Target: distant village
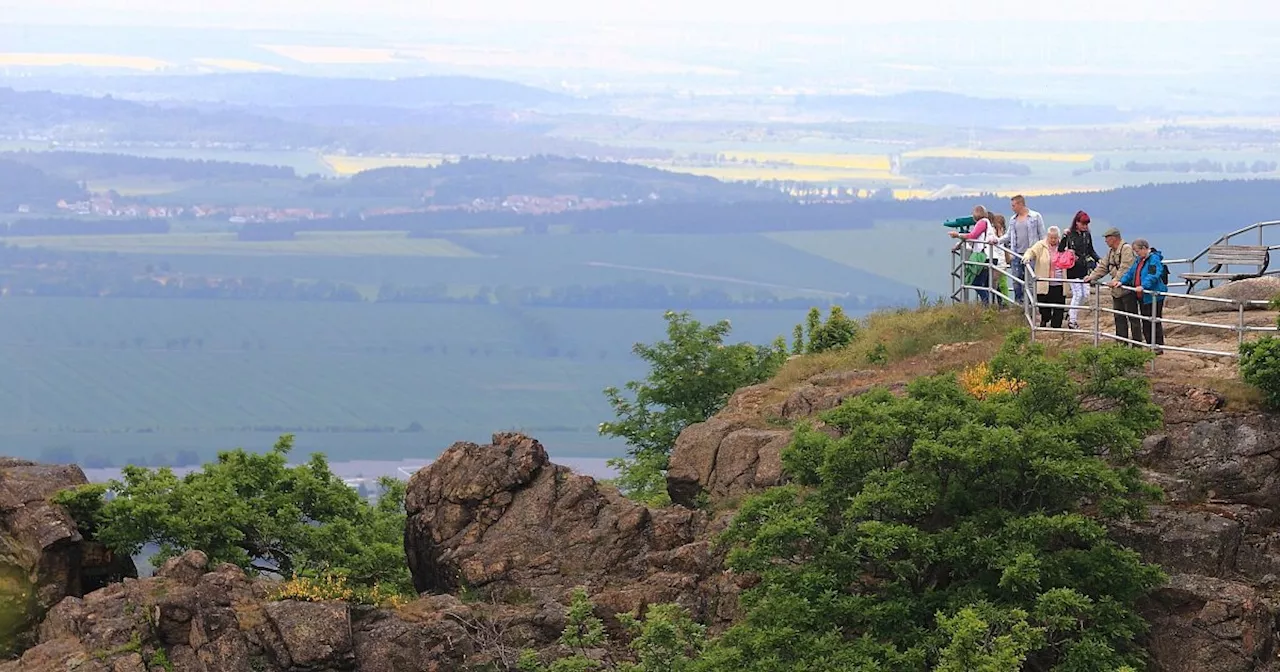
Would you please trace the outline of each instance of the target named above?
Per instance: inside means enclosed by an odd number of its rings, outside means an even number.
[[[108,194],[95,194],[86,200],[76,201],[59,200],[55,207],[64,214],[109,218],[150,219],[222,219],[235,224],[326,219],[343,215],[337,212],[310,208],[281,208],[265,206],[175,205],[157,205],[120,201]],[[360,218],[378,216],[447,211],[491,212],[502,211],[524,214],[552,214],[575,210],[596,210],[633,204],[628,201],[595,199],[571,195],[543,196],[512,195],[499,198],[475,199],[468,203],[455,205],[428,205],[420,207],[379,207],[362,209],[359,213]],[[31,212],[30,205],[18,207],[18,212],[23,214]],[[650,195],[652,201],[658,196]]]

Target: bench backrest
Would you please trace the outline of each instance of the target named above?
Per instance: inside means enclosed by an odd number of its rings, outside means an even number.
[[[1252,265],[1261,266],[1267,262],[1268,250],[1266,246],[1228,245],[1215,245],[1210,247],[1206,256],[1207,261],[1211,264],[1238,265]]]

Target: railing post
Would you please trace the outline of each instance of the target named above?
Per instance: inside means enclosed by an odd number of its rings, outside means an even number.
[[[1101,296],[1101,285],[1093,287],[1094,303],[1093,311],[1094,315],[1094,319],[1093,336],[1094,346],[1100,345]]]
[[[1024,311],[1026,312],[1030,327],[1030,342],[1034,343],[1037,326],[1037,308],[1036,304],[1038,300],[1034,293],[1036,286],[1034,282],[1034,274],[1032,269],[1029,265],[1024,264],[1023,290],[1024,300]]]
[[[958,257],[956,249],[952,249],[950,254],[951,260],[951,288],[950,297],[954,305],[958,301],[957,276],[957,270],[956,266]]]
[[[995,279],[996,267],[994,263],[994,256],[995,252],[994,245],[989,239],[985,244],[987,255],[987,295],[990,302],[989,306],[997,306],[995,302],[996,298],[995,288],[997,288],[999,283]]]
[[[1238,315],[1238,345],[1243,345],[1245,336],[1245,303],[1243,300],[1239,302]]]

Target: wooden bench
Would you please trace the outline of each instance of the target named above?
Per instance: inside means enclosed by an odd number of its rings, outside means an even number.
[[[1180,274],[1189,283],[1188,290],[1201,280],[1208,280],[1212,286],[1213,280],[1236,280],[1260,276],[1264,274],[1269,265],[1269,252],[1267,246],[1231,245],[1213,245],[1208,249],[1205,259],[1213,268],[1207,272],[1190,272]],[[1257,266],[1257,273],[1240,273],[1222,272],[1223,266],[1241,266]]]

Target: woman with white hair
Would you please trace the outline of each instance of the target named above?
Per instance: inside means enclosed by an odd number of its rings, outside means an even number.
[[[1055,263],[1059,244],[1062,238],[1061,229],[1055,225],[1047,229],[1045,238],[1032,245],[1023,256],[1022,261],[1029,268],[1033,269],[1037,280],[1035,288],[1037,301],[1040,305],[1040,327],[1061,328],[1065,311],[1065,289],[1062,281],[1066,275],[1066,268],[1061,268]],[[1043,304],[1055,304],[1050,307]]]

